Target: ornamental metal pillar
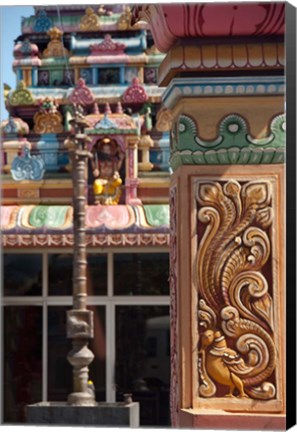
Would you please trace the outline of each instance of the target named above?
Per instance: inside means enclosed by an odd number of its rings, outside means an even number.
[[[73,181],[73,219],[74,241],[73,272],[73,309],[67,312],[67,337],[72,339],[73,347],[67,357],[68,361],[73,367],[73,391],[68,397],[68,404],[75,405],[96,405],[94,397],[88,390],[88,367],[94,358],[93,354],[88,347],[89,339],[93,338],[94,329],[93,320],[93,312],[87,309],[87,279],[86,272],[87,266],[85,232],[85,207],[86,203],[85,182],[85,178],[86,162],[91,155],[86,148],[87,136],[82,132],[88,125],[79,109],[76,107],[75,116],[70,122],[72,126],[71,136],[66,143],[72,156],[73,170],[72,169]]]

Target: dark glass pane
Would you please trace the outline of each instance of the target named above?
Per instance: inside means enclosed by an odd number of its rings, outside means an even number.
[[[99,76],[99,84],[119,84],[120,78],[119,68],[109,68],[107,69],[100,69]]]
[[[2,388],[4,404],[4,422],[13,423],[21,423],[26,422],[26,405],[29,404],[40,402],[42,398],[42,308],[35,306],[5,306],[4,311],[4,385]]]
[[[72,295],[73,254],[51,254],[49,257],[49,295]],[[107,255],[92,254],[88,254],[87,257],[88,264],[87,269],[87,287],[88,295],[107,295]]]
[[[39,254],[4,254],[3,259],[3,290],[5,296],[13,296],[26,295],[24,296],[38,295],[42,295],[42,256]]]
[[[169,255],[165,253],[143,254],[135,253],[130,254],[114,254],[114,293],[117,295],[169,295],[169,284],[168,280],[169,276]]]
[[[168,339],[170,323],[169,316],[169,308],[165,306],[116,306],[116,376],[117,400],[123,400],[123,393],[132,393],[134,401],[140,401],[140,425],[162,426],[169,425],[169,397],[170,375],[170,354],[168,350]]]
[[[48,308],[48,400],[55,401],[66,401],[69,394],[73,391],[72,372],[72,367],[68,361],[67,356],[72,348],[71,340],[66,338],[66,311],[69,307],[54,306]],[[89,378],[93,381],[96,391],[96,401],[105,401],[105,360],[106,362],[105,352],[106,348],[105,343],[105,310],[104,306],[89,307],[94,313],[94,339],[90,342],[89,346],[95,357],[93,361],[89,366]]]

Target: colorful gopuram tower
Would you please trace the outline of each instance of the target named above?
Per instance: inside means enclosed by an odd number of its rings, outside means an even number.
[[[66,400],[71,388],[71,368],[67,361],[69,346],[66,336],[65,310],[71,306],[73,227],[73,190],[70,134],[75,113],[79,113],[86,123],[87,149],[91,155],[85,175],[85,191],[88,201],[85,220],[88,267],[88,292],[94,313],[94,341],[90,344],[95,357],[90,367],[90,377],[94,383],[96,400],[109,402],[122,401],[124,393],[132,393],[134,400],[140,401],[142,425],[169,425],[169,257],[169,132],[155,127],[164,89],[157,86],[157,69],[164,56],[156,49],[146,23],[131,27],[131,9],[124,5],[89,6],[64,5],[60,6],[36,6],[34,16],[23,18],[20,35],[15,42],[13,69],[16,75],[16,87],[5,90],[5,103],[10,117],[1,124],[2,149],[2,194],[1,223],[3,252],[4,356],[3,412],[5,422],[26,422],[26,404],[42,401]]]

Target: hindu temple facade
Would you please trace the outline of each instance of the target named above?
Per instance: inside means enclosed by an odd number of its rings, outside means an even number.
[[[88,304],[94,315],[94,338],[89,345],[96,358],[89,366],[97,401],[116,402],[131,393],[140,406],[140,425],[225,429],[284,430],[286,425],[286,402],[285,177],[286,118],[285,113],[285,16],[290,9],[283,2],[241,3],[144,4],[139,6],[61,6],[35,7],[35,15],[22,21],[22,33],[15,43],[13,68],[16,74],[16,87],[5,91],[6,105],[11,117],[2,123],[3,193],[1,216],[4,274],[4,421],[25,422],[27,403],[65,400],[71,388],[71,370],[66,359],[69,347],[65,334],[65,312],[71,305],[74,218],[72,203],[75,166],[70,156],[74,152],[71,137],[75,124],[83,124],[89,158],[85,176]]]
[[[125,393],[132,393],[134,400],[140,402],[140,425],[165,426],[170,424],[169,403],[170,370],[169,277],[169,130],[156,123],[164,88],[157,86],[158,67],[165,56],[155,46],[147,24],[131,25],[132,14],[128,6],[65,6],[35,6],[35,15],[23,18],[20,35],[15,43],[13,69],[16,76],[15,88],[5,90],[5,103],[10,117],[1,124],[2,148],[2,196],[1,221],[3,256],[4,353],[2,398],[4,423],[26,422],[26,404],[42,401],[64,401],[71,390],[71,368],[66,358],[71,346],[66,337],[66,311],[72,304],[73,222],[73,166],[70,135],[75,112],[79,112],[86,123],[87,147],[91,156],[85,173],[86,215],[85,219],[88,269],[88,304],[94,315],[94,338],[90,345],[95,357],[90,367],[90,378],[95,385],[96,401],[121,402]]]

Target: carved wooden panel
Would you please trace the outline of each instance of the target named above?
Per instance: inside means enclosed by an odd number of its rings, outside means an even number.
[[[195,351],[193,358],[193,385],[194,407],[201,408],[224,409],[228,411],[281,412],[283,407],[284,331],[282,316],[284,301],[283,270],[283,245],[284,227],[282,221],[284,209],[282,205],[283,196],[281,190],[282,185],[281,166],[275,167],[270,166],[248,171],[241,167],[242,171],[229,168],[227,172],[214,176],[208,175],[192,176],[192,220],[196,233],[192,241],[192,249],[193,261],[192,278],[194,289],[192,300],[197,310],[197,326],[193,336]]]

